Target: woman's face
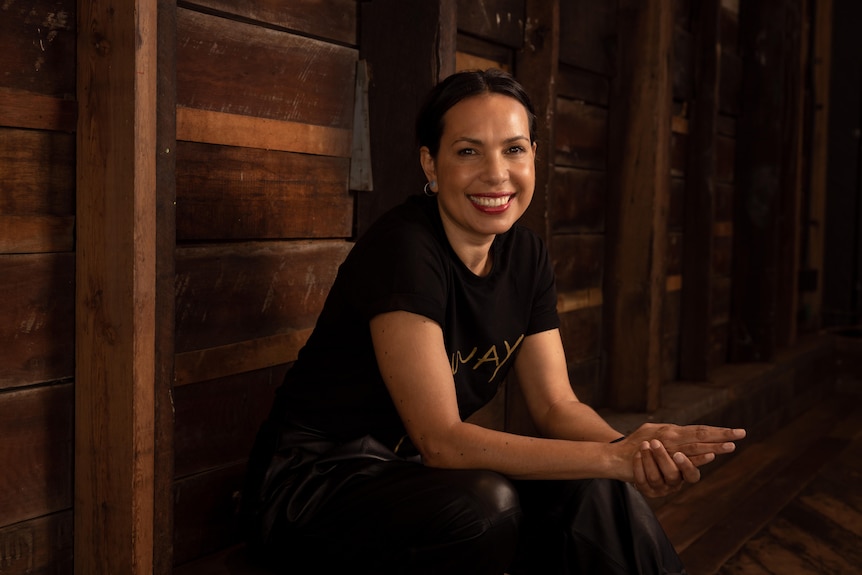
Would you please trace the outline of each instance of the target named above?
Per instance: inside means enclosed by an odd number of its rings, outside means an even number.
[[[494,235],[507,231],[525,212],[533,196],[535,184],[535,144],[531,144],[527,111],[518,100],[501,94],[491,93],[466,98],[448,110],[444,116],[444,127],[437,157],[433,159],[426,147],[420,150],[423,168],[429,181],[436,181],[439,208],[450,243],[465,241],[474,244],[490,243]]]

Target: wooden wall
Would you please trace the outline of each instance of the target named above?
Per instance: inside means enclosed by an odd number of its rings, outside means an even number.
[[[276,386],[308,335],[350,242],[384,209],[422,188],[421,173],[412,140],[412,119],[427,88],[456,69],[501,67],[514,72],[534,98],[540,122],[536,196],[523,221],[547,240],[558,277],[558,303],[572,384],[581,398],[595,405],[610,403],[620,394],[610,367],[634,362],[628,351],[642,352],[612,322],[624,317],[625,301],[615,285],[622,272],[638,272],[650,324],[636,335],[648,340],[659,384],[680,379],[702,381],[727,361],[732,333],[740,195],[739,132],[743,115],[744,39],[739,3],[733,0],[675,0],[671,4],[633,0],[487,0],[483,2],[379,0],[295,0],[291,1],[159,0],[159,274],[157,316],[155,572],[163,573],[238,541],[234,514],[247,454]],[[71,573],[75,348],[76,0],[34,0],[0,7],[0,351],[0,573]],[[631,65],[642,35],[658,31],[671,56],[666,69],[653,42],[647,55],[670,89],[658,104],[670,125],[647,121],[656,137],[632,131],[633,118],[650,110],[633,86],[641,70]],[[529,430],[516,385],[511,385],[478,417],[489,426]],[[623,151],[633,137],[649,161],[650,184],[631,185],[634,169]],[[624,193],[647,200],[649,224],[632,229],[620,226],[639,214],[625,208]],[[626,234],[651,247],[646,258],[618,253]],[[647,375],[626,382],[648,408]],[[658,19],[656,28],[639,27],[634,14]],[[795,241],[797,228],[773,228]],[[370,117],[361,114],[367,89]]]
[[[338,266],[348,251],[353,230],[354,207],[349,182],[357,61],[355,0],[327,2],[252,3],[201,0],[182,3],[177,10],[176,95],[177,99],[175,345],[175,410],[174,563],[179,564],[237,541],[234,511],[246,460],[257,427],[266,415],[274,390],[314,323]]]
[[[0,573],[70,573],[72,563],[72,530],[73,394],[75,319],[75,281],[74,230],[75,226],[76,0],[39,0],[34,2],[5,4],[0,11],[0,221],[0,439]]]

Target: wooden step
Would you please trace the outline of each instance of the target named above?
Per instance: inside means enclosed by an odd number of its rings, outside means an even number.
[[[816,404],[799,417],[767,438],[742,449],[714,472],[705,476],[701,482],[688,488],[656,509],[656,513],[692,575],[707,575],[715,572],[791,503],[822,470],[829,468],[862,435],[862,409],[856,407],[859,397],[834,396]],[[753,574],[760,573],[753,566],[751,571],[738,571]]]

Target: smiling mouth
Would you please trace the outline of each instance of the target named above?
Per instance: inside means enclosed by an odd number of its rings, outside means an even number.
[[[470,201],[479,206],[486,208],[498,208],[507,205],[514,195],[505,195],[503,196],[496,196],[492,197],[484,196],[469,196]]]

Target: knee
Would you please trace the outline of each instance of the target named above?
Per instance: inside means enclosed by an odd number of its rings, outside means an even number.
[[[471,470],[459,476],[456,480],[456,486],[459,491],[464,502],[463,509],[474,515],[472,520],[484,530],[511,533],[515,537],[521,518],[521,508],[518,492],[510,481],[498,473],[482,470]]]

